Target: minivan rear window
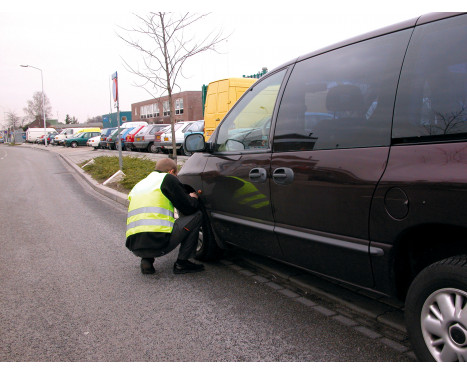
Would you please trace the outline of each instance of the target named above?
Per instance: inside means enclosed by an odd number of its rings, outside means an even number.
[[[286,87],[280,106],[275,132],[273,148],[275,152],[303,150],[315,150],[383,146],[389,145],[394,101],[398,79],[404,55],[412,30],[405,30],[399,32],[354,44],[298,62],[295,66]]]
[[[412,38],[401,75],[401,82],[396,103],[393,134],[393,143],[405,143],[439,141],[451,139],[467,139],[467,15],[464,15],[417,27]]]

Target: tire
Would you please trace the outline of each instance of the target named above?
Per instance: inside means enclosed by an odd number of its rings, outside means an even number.
[[[406,320],[407,330],[413,349],[419,360],[424,361],[467,361],[467,255],[462,255],[449,258],[433,264],[422,270],[413,282],[409,289],[406,301]]]
[[[211,261],[216,260],[222,257],[223,252],[218,246],[216,242],[209,222],[206,216],[206,213],[203,213],[203,221],[202,225],[200,229],[199,237],[195,257],[197,260],[206,261]]]
[[[148,147],[148,151],[151,153],[160,153],[160,148],[155,145],[152,143],[150,143]]]
[[[72,148],[76,148],[78,146],[77,142],[73,141],[73,143],[72,141],[70,145]]]

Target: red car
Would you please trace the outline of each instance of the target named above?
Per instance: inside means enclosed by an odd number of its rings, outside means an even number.
[[[135,135],[147,125],[142,125],[138,127],[136,127],[126,136],[125,141],[125,149],[130,151],[136,148],[134,146]]]

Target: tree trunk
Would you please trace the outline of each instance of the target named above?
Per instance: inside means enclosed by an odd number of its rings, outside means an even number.
[[[163,14],[159,12],[159,15],[161,22],[163,40],[164,54],[165,68],[167,84],[167,89],[169,101],[171,130],[172,136],[172,158],[177,164],[177,154],[175,132],[174,126],[175,122],[175,117],[174,106],[172,98],[172,88],[170,78],[169,61],[168,50],[164,20]]]

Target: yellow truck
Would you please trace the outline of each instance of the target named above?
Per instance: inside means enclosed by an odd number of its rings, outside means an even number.
[[[206,140],[208,140],[225,115],[232,107],[235,103],[243,94],[257,79],[255,78],[228,78],[212,82],[208,85],[204,111],[204,135]]]

